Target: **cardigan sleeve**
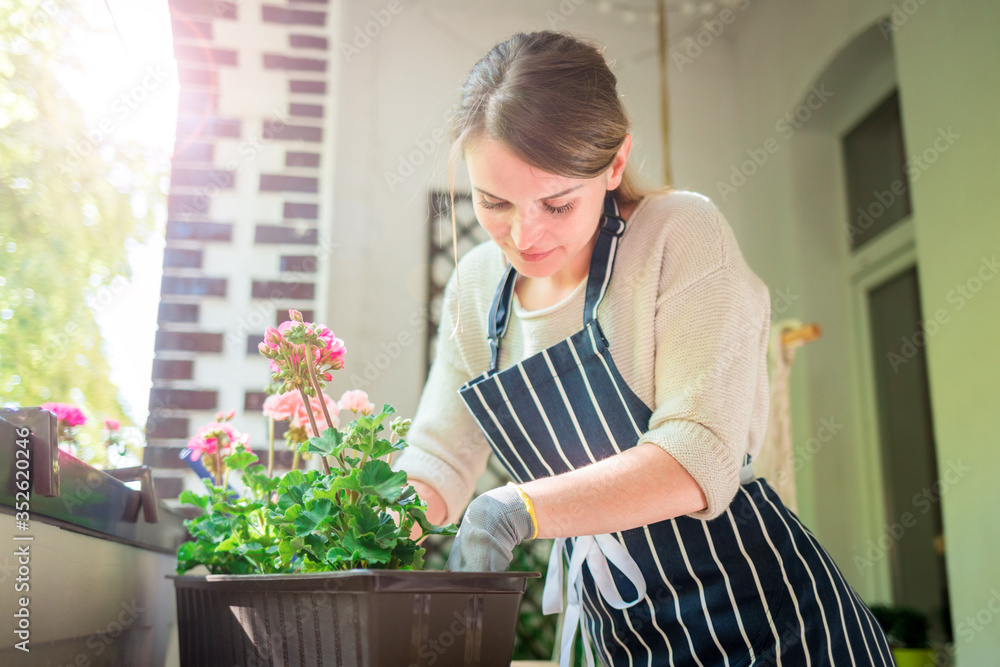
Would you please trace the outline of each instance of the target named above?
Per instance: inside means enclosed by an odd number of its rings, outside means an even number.
[[[727,224],[712,205],[715,222],[705,227],[714,231],[703,252],[694,251],[694,263],[701,262],[707,269],[696,279],[683,286],[661,284],[656,305],[654,371],[655,406],[647,431],[639,440],[659,446],[674,457],[698,483],[707,498],[707,508],[689,516],[709,520],[724,512],[738,491],[740,467],[759,426],[753,416],[761,409],[756,403],[768,399],[759,392],[761,373],[765,373],[770,316],[770,303],[767,288],[746,265]]]
[[[471,378],[471,373],[463,369],[462,357],[458,349],[457,341],[450,336],[455,321],[452,316],[455,294],[453,277],[446,287],[435,358],[432,365],[406,440],[409,445],[393,463],[393,469],[406,471],[409,478],[424,482],[436,490],[444,499],[447,510],[445,523],[457,522],[473,494],[477,480],[485,470],[491,449],[488,443],[458,393],[459,388]]]

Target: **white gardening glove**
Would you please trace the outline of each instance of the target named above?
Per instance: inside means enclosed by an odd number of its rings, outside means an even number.
[[[513,558],[512,550],[517,544],[535,535],[535,523],[517,487],[512,484],[493,489],[477,497],[468,507],[453,544],[446,567],[452,571],[485,572],[502,572],[507,570]]]

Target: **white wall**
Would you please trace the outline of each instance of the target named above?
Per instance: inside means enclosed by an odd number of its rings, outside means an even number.
[[[908,158],[933,145],[938,130],[952,126],[965,136],[912,184],[913,214],[905,232],[914,237],[924,315],[945,308],[954,318],[927,345],[939,473],[958,460],[973,470],[941,495],[953,622],[960,665],[992,664],[1000,650],[1000,634],[988,625],[997,612],[989,606],[999,587],[1000,522],[993,518],[992,480],[997,478],[995,387],[997,356],[989,338],[1000,320],[1000,299],[986,296],[967,301],[962,314],[948,298],[957,285],[968,284],[1000,244],[996,197],[992,195],[999,135],[996,124],[1000,46],[997,3],[975,0],[953,2],[836,2],[769,0],[750,6],[733,27],[728,76],[701,85],[726,89],[735,83],[733,127],[719,139],[714,173],[700,173],[691,186],[712,196],[730,218],[748,261],[772,289],[772,306],[781,307],[780,289],[793,296],[787,309],[774,319],[792,316],[822,324],[825,337],[802,350],[793,373],[793,439],[804,463],[798,477],[801,517],[817,534],[866,601],[889,601],[888,558],[869,568],[856,567],[854,558],[885,533],[880,502],[880,471],[870,469],[877,458],[870,407],[862,405],[860,366],[866,363],[849,277],[860,268],[850,257],[842,224],[846,217],[836,141],[846,121],[895,79],[899,86]],[[868,26],[892,12],[898,28],[889,34],[896,67],[860,68],[833,62],[835,56]],[[726,197],[716,184],[770,136],[778,139],[778,148],[743,186]],[[791,138],[784,138],[776,123],[805,101],[811,86],[825,82],[833,94]],[[800,449],[831,415],[842,425],[834,438],[807,456]],[[698,121],[690,130],[714,145],[713,133]],[[984,280],[982,295],[996,290]]]
[[[853,566],[853,557],[882,535],[879,478],[870,464],[874,447],[860,392],[858,328],[849,284],[851,263],[844,233],[833,226],[844,217],[841,191],[823,186],[839,180],[836,139],[845,122],[881,89],[899,80],[907,146],[924,148],[938,127],[961,122],[977,131],[949,167],[940,166],[913,187],[915,233],[925,312],[933,312],[949,289],[975,272],[978,256],[999,246],[996,197],[989,197],[995,176],[997,94],[998,5],[988,0],[910,0],[894,4],[886,0],[749,0],[737,5],[719,35],[700,35],[700,42],[675,42],[669,71],[674,185],[712,196],[733,227],[749,264],[771,288],[774,319],[797,318],[822,324],[825,337],[801,350],[792,376],[793,430],[802,464],[798,477],[800,513],[867,602],[889,600],[887,560],[865,570]],[[437,2],[407,2],[369,45],[341,62],[332,230],[344,249],[332,260],[328,322],[348,346],[347,370],[334,379],[334,394],[368,371],[376,378],[366,386],[375,401],[390,401],[406,415],[413,414],[423,379],[423,330],[409,318],[419,319],[426,284],[426,191],[446,186],[443,142],[393,190],[384,178],[444,127],[443,118],[468,70],[492,45],[516,31],[549,28],[546,11],[558,11],[558,2],[495,4],[444,0]],[[943,500],[952,606],[957,633],[964,618],[988,611],[990,587],[1000,587],[998,527],[988,500],[999,465],[985,457],[1000,426],[988,401],[999,357],[989,349],[989,337],[1000,321],[999,300],[983,298],[970,305],[967,320],[927,344],[939,461],[962,456],[978,462],[981,472]],[[650,184],[661,182],[654,31],[643,19],[629,26],[586,3],[557,26],[607,42],[635,128],[635,161]],[[855,70],[834,57],[875,21],[903,5],[915,11],[893,36],[894,67]],[[960,641],[961,665],[988,664],[1000,651],[1000,632],[978,631]],[[347,44],[385,3],[372,0],[345,5],[340,40]],[[781,119],[804,103],[825,76],[832,94],[794,133]],[[763,148],[767,157],[734,192],[719,186]],[[815,452],[803,455],[801,448],[830,419],[843,426]],[[398,334],[410,335],[411,344],[395,347]]]
[[[426,300],[428,231],[426,227],[428,190],[447,188],[445,125],[444,116],[457,99],[458,90],[472,66],[496,43],[519,31],[549,29],[548,11],[558,11],[558,3],[471,3],[453,0],[434,2],[400,2],[398,11],[369,45],[341,57],[337,95],[340,100],[336,140],[333,236],[343,247],[332,260],[328,323],[348,347],[345,371],[335,377],[331,395],[349,386],[354,376],[377,402],[390,402],[405,415],[412,415],[422,388],[424,367],[423,304]],[[584,4],[555,26],[605,41],[636,129],[635,165],[643,164],[642,175],[654,185],[660,182],[658,115],[655,81],[654,27],[646,20],[629,25],[600,13],[592,4]],[[373,20],[371,12],[386,10],[389,4],[375,0],[345,5],[340,38],[331,42],[352,45],[358,28]],[[403,165],[413,165],[413,174],[387,183],[386,173],[408,173]]]

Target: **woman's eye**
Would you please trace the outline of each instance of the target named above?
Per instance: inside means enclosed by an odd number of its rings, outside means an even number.
[[[553,206],[547,203],[543,203],[545,210],[551,214],[558,215],[570,212],[573,208],[573,203],[570,202],[561,206]],[[490,202],[484,198],[479,200],[479,204],[483,209],[490,210],[498,210],[507,208],[508,203],[503,201],[497,202]]]
[[[556,215],[568,213],[573,207],[573,202],[568,203],[558,207],[545,203],[544,205],[547,211],[551,213]]]
[[[503,208],[506,204],[505,202],[495,202],[491,203],[485,199],[481,199],[479,203],[485,209],[490,210],[499,209]]]

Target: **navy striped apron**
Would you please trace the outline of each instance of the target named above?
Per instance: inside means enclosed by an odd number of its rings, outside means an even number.
[[[567,567],[567,605],[562,642],[562,665],[567,665],[577,626],[583,631],[587,665],[594,665],[593,650],[605,665],[743,666],[748,665],[892,665],[888,644],[874,618],[814,536],[783,503],[763,479],[754,479],[747,455],[738,492],[725,513],[710,521],[681,517],[611,534],[556,540],[546,582],[546,613],[562,609],[563,559]],[[626,227],[609,192],[589,272],[581,332],[498,373],[499,346],[510,317],[516,272],[509,266],[495,296],[488,319],[491,370],[465,384],[459,392],[506,469],[518,483],[555,475],[607,458],[633,446],[646,431],[652,412],[629,388],[615,366],[596,314],[611,278],[617,244]]]

